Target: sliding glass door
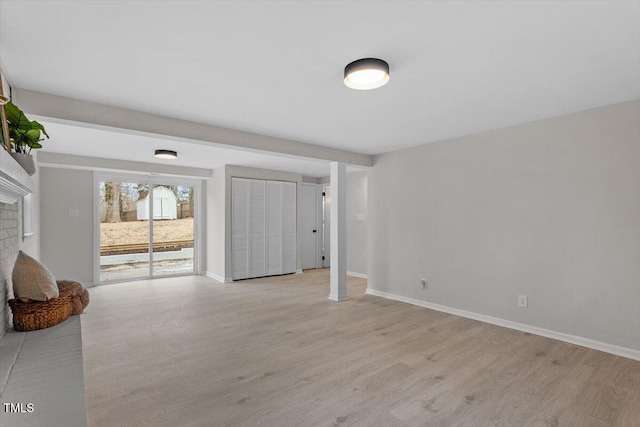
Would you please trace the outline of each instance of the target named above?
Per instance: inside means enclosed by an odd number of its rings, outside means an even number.
[[[153,263],[152,272],[153,276],[190,273],[194,271],[194,187],[186,185],[163,185],[155,184],[153,192],[153,226],[152,230],[153,242]]]
[[[97,218],[98,228],[97,232],[99,268],[96,274],[99,283],[104,283],[176,275],[196,274],[196,230],[199,183],[182,180],[133,179],[105,176],[97,178],[98,195]]]
[[[136,207],[138,198],[144,196],[147,187],[144,183],[115,180],[105,180],[99,182],[99,207],[100,283],[127,279],[144,278],[148,277],[150,265],[150,253],[149,249],[150,235],[148,223],[138,220]]]

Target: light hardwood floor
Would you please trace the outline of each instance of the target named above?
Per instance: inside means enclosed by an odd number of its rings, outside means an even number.
[[[222,284],[201,276],[117,284],[91,289],[92,300],[82,321],[89,426],[397,426],[574,426],[579,427],[640,426],[640,362],[513,330],[364,294],[367,281],[349,277],[349,300],[338,303],[328,300],[328,270],[317,270],[295,275]]]

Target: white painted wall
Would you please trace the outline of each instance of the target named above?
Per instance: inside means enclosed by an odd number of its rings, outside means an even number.
[[[23,237],[24,233],[24,221],[25,217],[23,203],[19,201],[18,205],[19,209],[18,214],[20,226],[19,229],[19,249],[36,259],[40,259],[40,240],[41,236],[40,231],[40,182],[39,177],[40,169],[38,166],[34,182],[34,190],[31,196],[32,205],[31,206],[31,219],[33,236]],[[33,150],[32,154],[36,162],[38,158],[38,152]]]
[[[640,351],[640,100],[632,101],[377,156],[368,182],[369,288],[586,338]],[[528,295],[530,308],[518,308],[518,295]],[[429,280],[428,288],[422,291],[419,282],[422,276]]]
[[[77,281],[86,285],[93,283],[93,175],[91,171],[44,167],[40,167],[39,171],[40,187],[40,224],[41,262],[48,267],[57,279],[68,279]],[[69,216],[69,209],[76,209],[80,214],[76,217]]]

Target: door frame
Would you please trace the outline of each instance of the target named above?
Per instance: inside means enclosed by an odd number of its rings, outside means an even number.
[[[321,189],[320,193],[321,197],[320,208],[322,212],[320,219],[320,224],[322,231],[322,237],[320,249],[320,268],[326,268],[330,267],[330,242],[331,214],[330,210],[331,198],[330,194],[328,202],[325,194],[328,188],[330,193],[331,188],[330,184],[320,184]],[[329,244],[325,246],[325,242],[329,242]]]
[[[202,180],[193,178],[161,175],[153,176],[131,173],[105,172],[94,171],[93,176],[93,280],[94,286],[132,281],[185,276],[202,274],[203,246],[202,234],[203,230],[204,202],[202,198]],[[99,183],[102,181],[135,182],[151,186],[157,184],[180,185],[188,185],[194,187],[194,268],[192,272],[179,273],[167,275],[156,276],[152,274],[153,264],[152,237],[153,221],[153,196],[149,200],[149,263],[150,275],[120,280],[113,280],[101,283],[100,278],[100,200]]]

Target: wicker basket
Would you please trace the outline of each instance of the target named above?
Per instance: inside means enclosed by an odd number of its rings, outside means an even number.
[[[72,309],[70,302],[68,298],[55,298],[48,301],[38,302],[32,301],[28,302],[24,302],[14,299],[8,301],[13,313],[13,324],[16,331],[29,331],[47,328],[58,324],[64,321],[70,316]]]
[[[80,283],[68,280],[57,280],[57,283],[59,291],[59,298],[67,298],[71,304],[72,310],[71,315],[81,314],[89,303],[89,293]]]

